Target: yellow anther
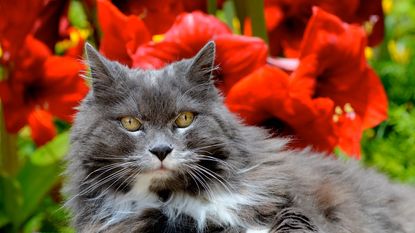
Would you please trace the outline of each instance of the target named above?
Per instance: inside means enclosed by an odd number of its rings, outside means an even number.
[[[78,31],[74,30],[73,30],[69,33],[69,37],[70,41],[74,43],[75,44],[77,44],[80,40],[81,39],[80,34]]]
[[[371,59],[373,58],[374,54],[373,49],[369,47],[366,47],[365,50],[364,49],[366,59],[370,60]]]
[[[366,21],[363,23],[363,27],[367,35],[368,35],[372,34],[374,26],[379,20],[379,16],[377,15],[371,15],[368,21]]]
[[[382,2],[382,6],[383,10],[385,13],[386,14],[390,14],[392,10],[393,6],[393,0],[383,0]]]
[[[334,111],[336,115],[342,115],[343,113],[343,111],[340,106],[336,106],[335,109],[335,111]]]
[[[333,115],[332,118],[333,122],[337,123],[339,120],[339,115]]]
[[[237,19],[239,18],[234,17],[232,20],[232,25],[234,29],[235,33],[240,33],[241,31],[241,25],[239,20]]]
[[[3,52],[1,45],[0,46],[0,58],[2,58]]]
[[[91,29],[78,29],[80,35],[83,40],[84,38],[84,40],[88,38],[91,33]]]
[[[347,113],[354,113],[354,110],[350,103],[346,103],[344,106],[344,111]]]
[[[165,35],[163,34],[155,34],[157,35],[153,35],[152,40],[152,41],[156,43],[159,42],[163,41],[165,37]]]

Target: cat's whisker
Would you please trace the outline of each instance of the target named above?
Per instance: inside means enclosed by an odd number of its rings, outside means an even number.
[[[198,154],[198,159],[200,160],[204,160],[217,162],[227,167],[232,169],[236,169],[236,167],[225,161],[214,157],[212,156],[202,154],[198,153],[197,156]],[[200,151],[203,152],[205,151]]]
[[[116,192],[118,191],[120,187],[121,187],[125,184],[127,186],[128,186],[134,181],[137,176],[142,170],[143,169],[134,169],[128,177],[124,180],[123,180],[121,184],[119,184],[115,191]]]
[[[108,171],[119,167],[123,165],[124,164],[116,163],[111,163],[113,164],[109,164],[94,170],[87,175],[83,180],[84,181],[88,180],[89,177],[95,173],[101,171],[109,169],[108,170]],[[103,173],[105,173],[104,171]]]
[[[113,173],[107,177],[103,178],[105,179],[100,180],[95,184],[94,184],[81,192],[81,195],[86,195],[84,194],[89,193],[94,191],[98,188],[107,183],[115,177],[121,174],[127,170],[129,168],[123,168]],[[92,179],[90,182],[85,182],[81,183],[81,186],[84,185],[91,183]]]
[[[205,180],[206,177],[202,174],[196,169],[191,165],[187,164],[184,165],[191,169],[192,170],[188,172],[192,172],[190,173],[194,174],[195,179],[200,183],[206,192],[206,193],[210,199],[213,199],[214,197],[213,192],[210,187]]]
[[[189,174],[190,178],[194,181],[197,187],[198,191],[198,195],[202,194],[201,193],[201,190],[199,184],[198,186],[198,182],[199,181],[195,180],[193,172],[190,170],[186,170],[186,174]]]
[[[116,176],[121,175],[109,185],[108,185],[106,189],[101,192],[104,193],[108,192],[113,185],[117,183],[120,179],[124,178],[124,173],[129,171],[127,169],[127,168],[120,170],[120,173]]]
[[[230,189],[236,190],[235,189],[226,179],[225,179],[215,172],[213,171],[211,171],[197,164],[194,164],[197,168],[203,171],[203,172],[211,177],[220,183],[229,193],[233,193]]]

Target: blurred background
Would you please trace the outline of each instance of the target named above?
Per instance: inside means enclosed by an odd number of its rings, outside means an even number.
[[[144,69],[161,67],[167,63],[193,55],[209,40],[216,41],[218,48],[217,63],[224,66],[218,75],[218,86],[226,96],[229,108],[251,124],[264,126],[280,134],[298,138],[293,147],[311,146],[316,150],[331,153],[341,159],[359,159],[364,166],[374,167],[396,181],[415,185],[415,2],[411,0],[332,1],[316,0],[287,1],[281,0],[258,1],[242,0],[173,1],[127,0],[112,1],[102,0],[34,0],[20,1],[0,0],[0,163],[0,232],[74,232],[69,225],[69,214],[63,206],[64,198],[61,193],[65,165],[63,159],[69,148],[69,131],[76,107],[88,91],[88,84],[79,76],[87,70],[82,62],[84,42],[89,41],[108,57],[130,66]],[[274,110],[287,100],[274,95],[280,90],[270,89],[287,83],[292,86],[292,93],[300,93],[290,103],[301,100],[308,107],[300,112],[288,113]],[[251,107],[259,117],[240,110],[239,103],[248,96],[252,96]],[[311,58],[317,65],[316,71],[308,71]],[[323,91],[326,86],[340,90],[332,94]],[[256,92],[272,93],[265,101]],[[307,89],[306,80],[313,80],[312,93]],[[248,83],[251,89],[243,89]]]

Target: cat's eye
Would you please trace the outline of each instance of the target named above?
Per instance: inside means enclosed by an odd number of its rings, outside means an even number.
[[[121,125],[127,130],[133,132],[139,130],[141,128],[142,124],[137,118],[131,116],[127,116],[120,119]]]
[[[194,118],[194,113],[190,112],[181,112],[177,118],[176,117],[175,124],[178,126],[176,127],[183,128],[187,127],[193,122]]]

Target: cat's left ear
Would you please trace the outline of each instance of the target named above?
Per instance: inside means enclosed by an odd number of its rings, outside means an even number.
[[[111,99],[119,88],[121,82],[123,82],[123,74],[121,65],[115,62],[110,61],[100,54],[93,46],[86,42],[85,49],[87,62],[90,68],[92,80],[92,85],[93,95],[98,99],[106,100]]]
[[[214,69],[215,53],[215,43],[212,41],[210,41],[202,48],[192,60],[192,62],[188,70],[188,77],[190,81],[195,82],[199,84],[204,83],[208,83],[212,82],[212,73]]]

